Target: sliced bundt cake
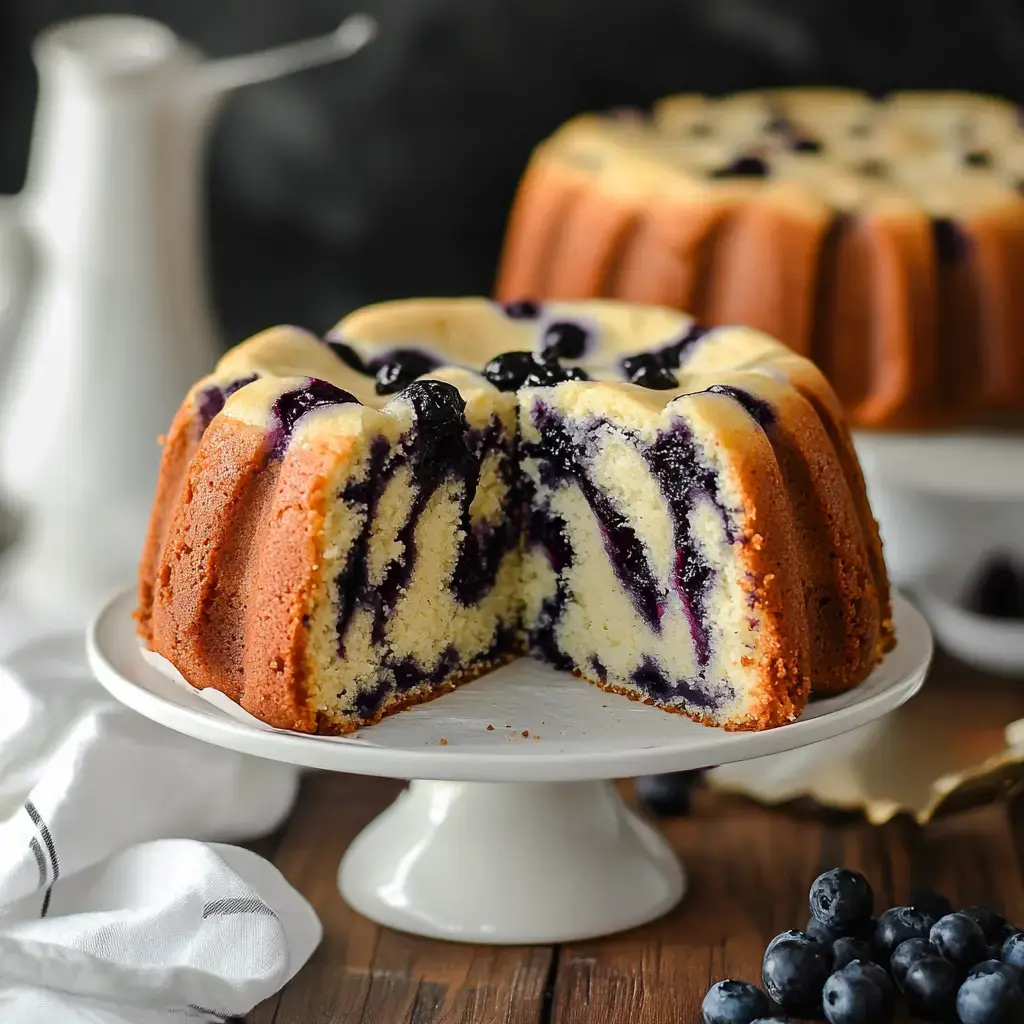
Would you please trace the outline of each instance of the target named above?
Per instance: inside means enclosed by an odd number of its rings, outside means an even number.
[[[690,310],[706,324],[744,323],[763,330],[815,361],[832,381],[854,426],[896,428],[947,427],[965,423],[1018,424],[1024,419],[1024,136],[1015,106],[992,98],[956,93],[902,93],[877,102],[859,93],[827,89],[793,89],[711,99],[684,95],[664,100],[648,115],[583,116],[570,121],[536,149],[512,209],[496,290],[498,298],[573,300],[605,296]]]
[[[443,691],[524,651],[605,687],[712,724],[757,730],[797,717],[810,693],[844,690],[866,678],[892,640],[887,579],[863,484],[834,396],[814,366],[758,332],[740,328],[703,329],[676,311],[611,302],[511,306],[466,299],[392,302],[353,313],[324,341],[296,328],[273,328],[237,347],[187,397],[170,431],[140,575],[139,633],[196,687],[214,686],[272,725],[307,731],[346,731]]]

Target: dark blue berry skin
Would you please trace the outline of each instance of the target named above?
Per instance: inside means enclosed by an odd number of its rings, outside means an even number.
[[[718,981],[706,994],[702,1006],[703,1024],[748,1024],[770,1011],[768,1000],[758,988],[748,982],[731,980]]]
[[[483,370],[483,376],[501,391],[515,391],[528,386],[551,386],[570,380],[588,380],[587,375],[577,367],[563,368],[556,362],[548,362],[542,357],[530,352],[513,351],[499,355],[486,364]]]
[[[1024,970],[1012,964],[1006,963],[997,959],[991,959],[980,962],[971,967],[966,976],[967,978],[999,972],[1005,973],[1014,978],[1024,990]]]
[[[432,380],[414,381],[406,388],[402,397],[412,405],[416,413],[417,425],[419,429],[435,437],[446,436],[464,431],[467,425],[464,417],[465,403],[458,389],[447,382]]]
[[[864,922],[872,916],[874,901],[873,892],[865,877],[858,873],[841,867],[821,874],[812,884],[809,895],[810,910],[815,918],[827,925],[845,928]]]
[[[835,940],[832,944],[832,966],[834,971],[839,971],[849,963],[856,960],[867,962],[873,960],[873,947],[865,940],[850,936],[844,936]]]
[[[678,387],[678,378],[663,366],[658,356],[652,353],[644,353],[622,358],[622,369],[628,380],[633,384],[655,390],[669,390]]]
[[[969,607],[979,614],[994,618],[1013,619],[1024,619],[1024,574],[1006,557],[998,556],[990,559],[983,568],[968,600]],[[969,908],[982,910],[988,908]]]
[[[1000,954],[1003,962],[1024,970],[1024,932],[1014,932],[1006,938],[1001,948]]]
[[[891,1004],[895,1004],[898,995],[897,990],[888,972],[875,962],[868,960],[853,961],[844,969],[847,974],[855,976],[863,975],[869,978],[882,992]]]
[[[884,963],[891,958],[892,954],[901,943],[911,938],[926,938],[935,922],[934,918],[918,909],[904,906],[892,908],[880,915],[877,921],[874,935],[876,949]]]
[[[767,949],[762,964],[762,983],[765,991],[776,1004],[792,1016],[812,1017],[820,1013],[822,988],[830,972],[828,951],[821,944],[802,933],[790,934],[784,933],[772,940]]]
[[[931,927],[929,938],[939,954],[963,971],[977,963],[986,957],[988,946],[984,933],[977,922],[964,914],[955,913],[944,916]]]
[[[402,390],[419,377],[438,367],[436,360],[425,354],[414,349],[397,350],[377,366],[375,391],[380,395],[394,394]]]
[[[699,781],[701,775],[700,771],[688,771],[638,777],[635,781],[635,790],[638,801],[655,816],[661,818],[681,817],[689,814],[693,788]]]
[[[829,947],[838,939],[844,937],[854,937],[872,945],[875,926],[875,922],[872,918],[865,922],[852,926],[843,927],[827,925],[819,921],[812,915],[808,920],[804,931],[824,945]]]
[[[904,979],[903,991],[908,1007],[913,1014],[928,1021],[946,1021],[955,1019],[957,994],[960,983],[960,972],[948,961],[938,956],[926,956],[914,961],[908,969]]]
[[[936,921],[945,916],[954,912],[954,908],[950,901],[943,894],[931,889],[919,889],[912,893],[910,901],[911,906],[928,914]]]
[[[1020,980],[1014,969],[1001,966],[990,971],[971,973],[959,989],[956,1000],[956,1009],[959,1020],[965,1024],[1019,1024],[1024,1018],[1024,993],[1020,986]]]
[[[877,965],[869,964],[875,971],[865,970],[861,961],[853,961],[842,969],[835,971],[826,981],[823,987],[822,998],[824,1015],[831,1024],[882,1024],[892,1018],[895,1000],[888,976]],[[880,983],[879,974],[885,981]]]
[[[760,156],[739,156],[729,164],[720,167],[710,172],[710,178],[719,179],[737,177],[750,177],[765,178],[771,173],[768,165]]]
[[[529,300],[520,300],[506,303],[503,307],[505,314],[512,319],[535,319],[539,317],[541,311],[539,303]]]
[[[545,331],[542,343],[542,354],[549,359],[557,358],[572,359],[578,359],[585,353],[588,333],[581,325],[566,321],[559,321],[549,325]]]
[[[939,955],[938,951],[927,938],[913,938],[905,941],[899,945],[893,953],[890,962],[890,972],[898,988],[902,990],[904,980],[907,970],[913,962],[927,955],[935,956]]]
[[[981,905],[974,905],[966,908],[958,912],[975,921],[981,928],[988,942],[993,942],[1002,936],[1007,924],[1006,918],[994,908]]]

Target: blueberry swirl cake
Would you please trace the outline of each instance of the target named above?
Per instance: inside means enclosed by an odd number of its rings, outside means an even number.
[[[689,310],[707,324],[745,323],[765,331],[816,362],[833,384],[853,425],[865,428],[947,428],[961,424],[1019,426],[1024,419],[1024,139],[1017,107],[994,98],[958,93],[898,93],[880,102],[853,91],[799,88],[712,99],[691,95],[668,98],[646,113],[579,116],[538,147],[523,178],[510,220],[495,294],[503,300],[610,297]]]
[[[352,313],[325,340],[294,327],[275,327],[237,346],[186,398],[169,431],[140,576],[139,631],[146,645],[173,663],[194,687],[216,687],[272,726],[304,731],[344,732],[436,695],[524,652],[635,699],[727,728],[764,729],[798,717],[812,690],[837,693],[863,681],[893,641],[886,571],[859,468],[834,394],[814,365],[752,328],[705,328],[678,311],[603,300],[566,304],[454,299],[389,302]]]

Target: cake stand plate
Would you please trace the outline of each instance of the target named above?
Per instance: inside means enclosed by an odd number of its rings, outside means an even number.
[[[813,702],[798,722],[762,733],[732,733],[709,728],[617,696],[524,658],[434,701],[410,709],[349,737],[319,737],[280,731],[205,699],[140,648],[131,616],[135,595],[125,593],[104,607],[87,634],[89,661],[100,682],[116,699],[153,720],[192,737],[248,754],[319,769],[414,780],[406,791],[357,837],[345,854],[338,875],[342,895],[356,910],[384,925],[433,938],[503,944],[563,942],[609,934],[648,922],[673,908],[685,891],[684,870],[661,835],[626,806],[609,780],[641,774],[703,768],[792,749],[845,733],[880,717],[912,697],[922,685],[932,653],[931,635],[922,617],[902,597],[895,600],[898,646],[863,685],[849,694]]]

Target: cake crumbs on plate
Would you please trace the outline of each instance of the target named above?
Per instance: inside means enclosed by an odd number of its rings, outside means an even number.
[[[529,730],[523,730],[521,735],[525,738],[529,738],[530,732],[529,734]]]
[[[438,741],[440,745],[447,745],[448,742],[446,738],[442,737]]]
[[[487,731],[494,731],[494,726],[490,723],[486,728]]]

